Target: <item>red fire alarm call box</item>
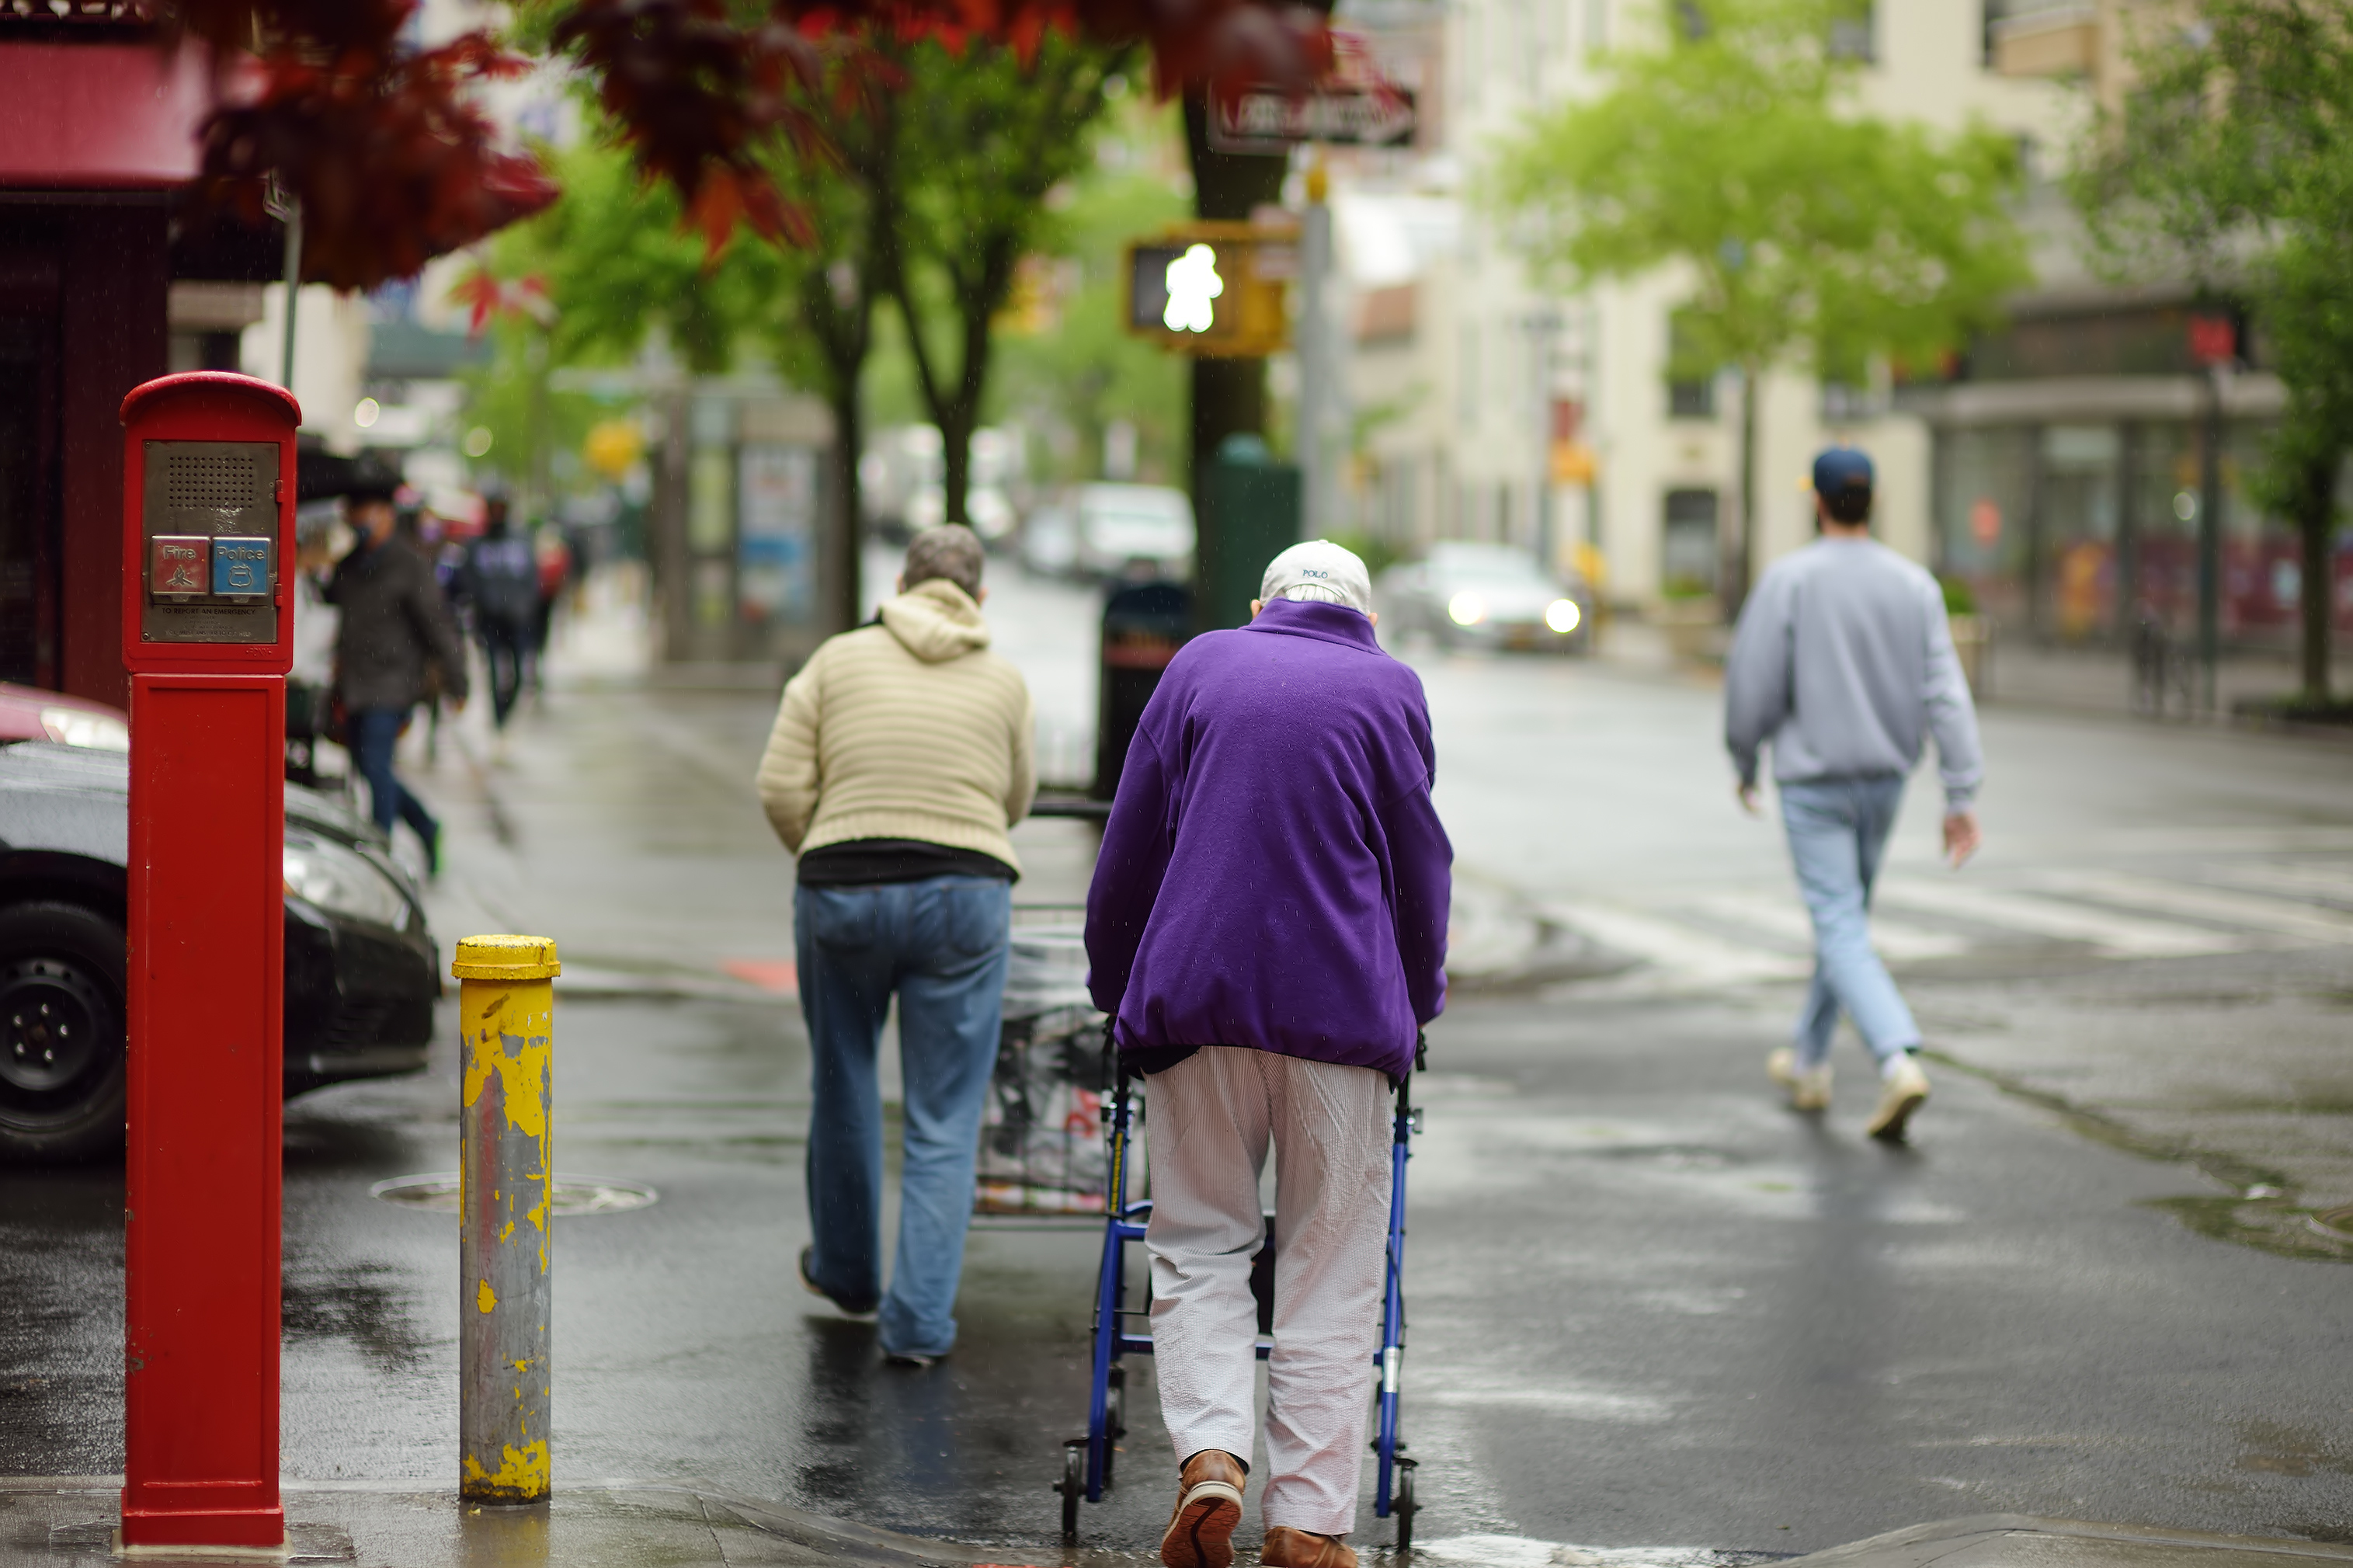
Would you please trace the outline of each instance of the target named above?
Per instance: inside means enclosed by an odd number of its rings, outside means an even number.
[[[195,372],[148,381],[126,397],[123,657],[132,679],[129,897],[125,1545],[272,1546],[284,1540],[279,1464],[284,705],[292,614],[286,573],[292,545],[298,404],[284,389],[241,375]]]

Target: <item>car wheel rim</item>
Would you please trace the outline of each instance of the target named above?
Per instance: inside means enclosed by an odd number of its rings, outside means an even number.
[[[72,1097],[86,1080],[104,1071],[113,1054],[109,1043],[116,1038],[112,1008],[104,989],[71,963],[50,959],[19,959],[0,968],[0,1097],[17,1109],[47,1109]]]

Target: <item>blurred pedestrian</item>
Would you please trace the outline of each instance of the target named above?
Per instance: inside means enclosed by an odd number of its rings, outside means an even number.
[[[539,609],[539,574],[530,538],[512,527],[507,499],[495,495],[486,502],[486,531],[468,546],[459,578],[459,591],[470,610],[474,634],[483,651],[491,699],[495,743],[503,758],[505,730],[522,686],[524,664]]]
[[[827,640],[787,686],[756,782],[779,839],[798,856],[794,923],[801,1002],[811,1042],[813,1096],[807,1180],[813,1241],[799,1258],[802,1283],[853,1316],[880,1308],[880,1347],[892,1362],[923,1367],[950,1351],[957,1331],[953,1311],[974,1195],[977,1130],[998,1046],[1009,934],[1010,886],[1020,870],[1008,831],[1028,813],[1035,789],[1032,698],[1015,666],[988,650],[981,543],[969,529],[952,524],[922,532],[909,545],[897,591],[871,623]],[[881,1113],[877,1074],[880,1033],[895,991],[903,1078],[902,1171],[898,1245],[887,1296],[881,1281]]]
[[[325,580],[350,541],[341,522],[342,505],[333,498],[298,507],[296,521],[297,552],[290,585],[293,608],[291,662],[286,680],[287,707],[286,734],[289,779],[315,788],[325,782],[318,769],[319,742],[328,735],[341,612],[325,599]]]
[[[1088,897],[1090,988],[1131,1068],[1148,1075],[1154,1207],[1147,1230],[1156,1379],[1179,1469],[1178,1499],[1160,1548],[1166,1568],[1228,1568],[1252,1451],[1256,1311],[1251,1261],[1265,1244],[1259,1184],[1271,1142],[1276,1164],[1273,1351],[1269,1359],[1264,1562],[1271,1568],[1348,1568],[1366,1436],[1367,1377],[1378,1335],[1391,1182],[1391,1090],[1415,1062],[1418,1030],[1442,1009],[1451,851],[1430,801],[1435,754],[1420,682],[1376,642],[1367,570],[1351,551],[1317,540],[1287,549],[1269,566],[1248,627],[1195,637],[1168,666],[1127,752]]]
[[[536,595],[530,637],[529,680],[535,700],[544,696],[544,661],[558,600],[576,568],[572,541],[561,525],[550,521],[535,531],[533,547],[536,568]]]
[[[454,709],[462,709],[469,690],[463,650],[429,563],[396,535],[396,521],[391,488],[353,493],[348,499],[355,544],[336,567],[325,597],[340,609],[335,683],[345,711],[345,734],[356,768],[369,783],[373,817],[388,834],[396,821],[406,821],[423,843],[428,873],[438,873],[440,863],[440,825],[394,772],[394,753],[400,735],[427,687],[428,672],[437,672]]]
[[[1820,537],[1767,569],[1744,606],[1725,669],[1726,741],[1738,772],[1738,800],[1755,814],[1760,748],[1768,745],[1792,861],[1815,932],[1816,967],[1793,1044],[1770,1054],[1767,1072],[1798,1110],[1825,1110],[1831,1097],[1830,1044],[1841,1012],[1850,1018],[1880,1067],[1883,1092],[1866,1130],[1874,1138],[1899,1142],[1930,1086],[1915,1058],[1922,1038],[1916,1022],[1869,939],[1868,908],[1883,853],[1926,736],[1935,736],[1945,798],[1943,844],[1956,870],[1976,852],[1981,832],[1972,804],[1984,773],[1971,695],[1952,642],[1941,588],[1928,572],[1869,537],[1874,471],[1862,452],[1840,447],[1820,454],[1812,472]]]

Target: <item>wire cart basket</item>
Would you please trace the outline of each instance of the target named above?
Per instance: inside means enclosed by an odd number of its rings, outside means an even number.
[[[1079,906],[1038,905],[1016,907],[998,1053],[979,1139],[975,1217],[986,1221],[1099,1220],[1104,1211],[1108,1160],[1103,1135],[1103,1015],[1094,1010],[1085,989],[1086,962]]]

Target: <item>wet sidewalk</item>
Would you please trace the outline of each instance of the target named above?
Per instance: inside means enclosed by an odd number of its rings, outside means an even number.
[[[1007,1557],[1005,1547],[983,1548],[875,1530],[777,1504],[679,1485],[622,1483],[563,1489],[543,1508],[487,1509],[462,1505],[452,1493],[360,1486],[290,1488],[285,1495],[290,1540],[280,1554],[141,1549],[127,1557],[116,1547],[117,1478],[0,1479],[0,1568],[73,1568],[129,1560],[166,1568],[240,1561],[380,1568],[733,1568],[853,1563],[881,1568],[1015,1568],[1027,1563],[1117,1568],[1151,1562],[1144,1556],[1088,1550]],[[1768,1562],[1801,1568],[2297,1568],[2353,1562],[2353,1546],[1993,1514],[1926,1523],[1798,1558],[1699,1548],[1591,1549],[1505,1536],[1465,1536],[1436,1541],[1409,1555],[1448,1568],[1727,1568]],[[1373,1548],[1367,1562],[1404,1562],[1388,1548]]]

